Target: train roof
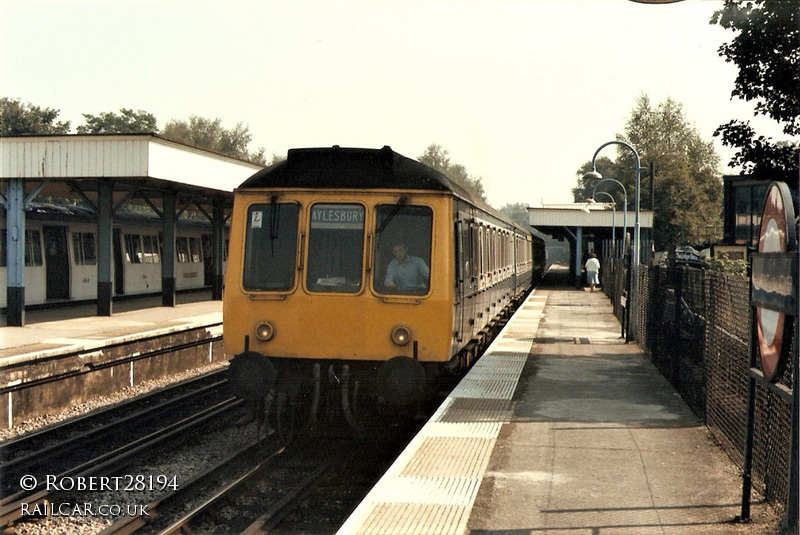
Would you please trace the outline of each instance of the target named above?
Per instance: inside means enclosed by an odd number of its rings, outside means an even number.
[[[386,146],[380,149],[348,148],[334,146],[323,148],[298,148],[288,150],[287,159],[257,172],[240,185],[238,189],[255,188],[321,188],[386,189],[449,191],[503,220],[513,224],[507,217],[470,193],[441,173],[418,161],[405,157]]]
[[[441,173],[417,161],[400,155],[387,146],[380,149],[348,148],[335,146],[327,148],[306,148],[290,149],[286,160],[257,172],[238,187],[243,188],[269,188],[273,187],[322,188],[384,189],[412,189],[449,191],[471,198],[468,193]]]

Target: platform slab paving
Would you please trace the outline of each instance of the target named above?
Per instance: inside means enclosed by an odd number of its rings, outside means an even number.
[[[558,289],[550,292],[531,352],[513,399],[513,417],[501,430],[471,514],[467,531],[470,535],[577,534],[747,534],[776,533],[778,520],[773,512],[755,493],[751,511],[753,522],[746,524],[730,522],[740,513],[741,491],[740,471],[710,437],[706,429],[635,343],[624,344],[608,298],[600,293]]]

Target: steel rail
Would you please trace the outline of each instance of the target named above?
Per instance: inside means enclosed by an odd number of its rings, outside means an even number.
[[[226,380],[221,380],[212,384],[165,401],[119,419],[102,426],[64,440],[58,441],[47,447],[33,451],[26,455],[20,456],[0,464],[0,472],[8,473],[11,468],[27,462],[34,461],[38,464],[56,455],[63,455],[65,451],[75,447],[76,443],[81,442],[80,446],[84,447],[86,440],[97,440],[136,419],[141,419],[165,410],[170,407],[179,404],[196,396],[202,395],[226,383]],[[71,420],[68,425],[49,430],[50,434],[62,433],[78,425],[92,424],[92,419],[107,418],[112,412],[125,410],[125,405],[118,405],[100,414],[87,415],[76,420]],[[47,440],[47,433],[43,433],[28,437],[29,441],[38,440]],[[130,404],[146,403],[148,396],[144,399],[138,398]],[[26,441],[17,441],[14,445],[19,448]],[[167,391],[161,390],[157,395],[162,395]],[[0,456],[3,456],[3,447],[0,447]],[[182,383],[180,387],[187,387],[186,383]],[[0,500],[1,505],[7,500]],[[89,415],[95,418],[89,419]]]
[[[159,507],[186,497],[185,495],[194,491],[197,486],[201,487],[232,463],[238,464],[245,460],[250,460],[257,456],[263,456],[262,444],[258,442],[243,447],[203,472],[194,476],[182,484],[180,488],[166,493],[147,504],[146,509],[148,514],[157,512]],[[99,535],[126,535],[132,533],[153,521],[159,515],[145,516],[140,514],[124,517],[99,533]],[[242,481],[277,456],[285,451],[285,447],[280,447],[265,457],[257,466],[238,478],[237,481]]]
[[[290,506],[307,495],[315,483],[321,479],[330,469],[332,465],[329,461],[318,468],[298,483],[296,487],[279,501],[272,505],[269,509],[246,528],[240,535],[264,535],[270,533],[274,528],[278,526],[289,511]]]
[[[86,476],[122,463],[137,453],[157,445],[178,434],[197,427],[216,417],[241,405],[242,401],[235,398],[229,398],[223,401],[138,439],[124,446],[103,454],[55,476],[57,480],[66,477]],[[21,491],[7,498],[11,503],[0,508],[0,525],[10,525],[21,517],[23,504],[33,507],[37,504],[43,503],[53,492],[47,490],[41,482],[32,492]]]

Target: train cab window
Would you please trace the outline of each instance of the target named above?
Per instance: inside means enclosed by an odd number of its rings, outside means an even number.
[[[294,286],[296,269],[299,207],[296,203],[282,203],[273,202],[252,205],[248,208],[244,258],[243,287],[249,291],[272,291],[289,290]]]
[[[306,287],[312,292],[332,292],[357,293],[362,285],[365,209],[361,204],[314,204],[310,211],[307,271]]]
[[[431,248],[432,230],[432,211],[429,207],[399,204],[376,206],[375,263],[373,285],[376,291],[383,293],[406,295],[426,295],[430,287]]]
[[[96,265],[97,261],[95,241],[95,236],[93,233],[73,232],[73,251],[74,263],[77,265]]]

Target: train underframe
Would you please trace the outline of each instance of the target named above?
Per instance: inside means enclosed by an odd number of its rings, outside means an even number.
[[[230,360],[229,380],[236,395],[249,403],[249,413],[245,420],[257,422],[260,438],[264,429],[268,433],[276,433],[282,442],[289,443],[298,427],[313,429],[323,422],[343,419],[358,433],[366,432],[374,422],[411,417],[425,413],[428,405],[438,399],[437,392],[450,390],[482,354],[528,292],[513,301],[451,359],[444,362],[426,362],[406,356],[398,356],[382,361],[287,358],[277,358],[250,350],[245,339],[245,351]]]

